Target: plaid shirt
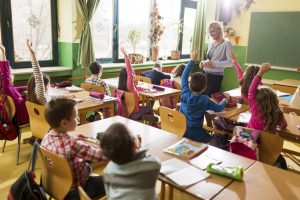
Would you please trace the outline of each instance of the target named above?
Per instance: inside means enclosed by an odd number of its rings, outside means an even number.
[[[67,134],[63,133],[58,133],[53,130],[51,130],[44,138],[41,143],[42,146],[48,150],[66,158],[69,162],[72,169],[74,178],[73,187],[78,187],[79,185],[84,186],[86,182],[89,177],[90,172],[86,165],[86,160],[90,161],[94,161],[98,162],[103,160],[103,154],[101,148],[98,149],[87,144],[77,136],[71,136]]]
[[[109,89],[106,83],[97,76],[99,75],[96,75],[92,74],[91,77],[90,77],[85,80],[85,84],[86,83],[94,85],[97,85],[103,87],[105,91],[105,94],[110,96],[111,94]]]

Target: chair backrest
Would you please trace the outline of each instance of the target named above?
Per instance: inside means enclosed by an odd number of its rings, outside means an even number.
[[[82,83],[80,87],[84,89],[85,91],[89,91],[89,92],[93,91],[105,94],[105,89],[102,87],[98,85],[95,85],[86,83]]]
[[[259,149],[259,161],[272,165],[273,165],[282,151],[283,147],[283,139],[278,135],[280,134],[276,134],[268,132],[260,132],[260,143],[258,147]],[[243,128],[244,131],[249,132],[253,129],[247,128]],[[236,135],[236,128],[234,128],[233,133],[233,135]]]
[[[175,134],[179,136],[183,136],[186,130],[187,125],[186,122],[186,118],[184,114],[180,113],[181,112],[165,107],[161,106],[160,105],[159,110],[161,121],[161,129]]]
[[[294,114],[296,114],[294,115],[300,116],[300,109],[293,108],[289,107],[282,107],[282,112],[284,113],[291,114],[289,113]]]
[[[11,121],[15,115],[16,113],[16,109],[13,99],[9,96],[7,96],[5,101],[4,104],[8,117],[9,120]],[[2,100],[2,94],[0,97],[0,100]]]
[[[78,188],[78,190],[80,198],[80,200],[91,200],[91,199],[86,193],[80,185]]]
[[[174,88],[178,90],[181,90],[181,84],[175,81],[174,82]]]
[[[49,195],[55,199],[59,200],[63,200],[72,187],[73,181],[72,169],[71,168],[68,161],[64,158],[56,154],[51,152],[40,146],[39,148],[38,155],[38,160],[41,167],[41,175],[42,185],[45,190]]]
[[[135,77],[137,81],[139,81],[147,83],[152,84],[152,82],[150,78],[142,76],[136,75],[136,77]]]
[[[134,111],[135,105],[135,98],[134,94],[130,92],[122,91],[123,92],[124,102],[120,99],[119,104],[121,101],[125,104],[123,104],[123,109],[125,109],[125,111],[128,118]],[[115,92],[118,94],[122,93],[121,92],[120,90],[116,89],[115,88]],[[119,98],[118,95],[114,97],[116,97]]]
[[[26,101],[26,106],[29,116],[30,124],[30,128],[33,136],[40,139],[44,139],[43,138],[48,131],[49,131],[50,127],[45,118],[45,108],[43,105],[39,105],[28,101]]]

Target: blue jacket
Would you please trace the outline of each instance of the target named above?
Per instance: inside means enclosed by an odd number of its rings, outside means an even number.
[[[210,98],[206,95],[197,95],[193,94],[189,87],[188,78],[191,70],[194,65],[194,61],[190,60],[184,70],[182,77],[181,84],[181,100],[180,111],[186,116],[187,122],[187,129],[184,137],[197,141],[206,143],[209,142],[210,136],[202,127],[203,125],[204,115],[207,110],[211,110],[217,112],[219,112],[223,110],[225,106],[225,101],[222,101],[218,104],[210,100]]]
[[[152,83],[152,84],[159,85],[160,85],[160,81],[164,79],[170,79],[171,77],[171,76],[164,73],[160,71],[154,69],[141,73],[141,76],[147,77],[151,79]]]

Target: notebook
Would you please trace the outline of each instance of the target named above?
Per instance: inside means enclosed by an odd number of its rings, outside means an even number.
[[[237,120],[238,123],[243,123],[248,124],[251,118],[251,113],[246,112],[244,113],[240,113],[240,114]]]
[[[178,142],[163,150],[165,152],[178,156],[188,159],[190,159],[197,156],[203,152],[208,148],[208,145],[206,144],[201,143],[197,142],[187,139],[183,139]]]
[[[205,153],[201,155],[190,160],[189,163],[196,167],[201,169],[204,170],[207,168],[208,164],[212,163],[215,164],[220,164],[221,162],[221,161],[215,158],[214,157],[212,154],[207,154]]]
[[[170,179],[178,185],[183,187],[187,187],[203,180],[209,177],[209,174],[195,167],[190,165],[187,163],[182,161],[175,158],[172,158],[161,163],[162,165],[160,172]]]
[[[65,89],[70,92],[74,92],[83,91],[83,89],[79,87],[73,85],[69,87],[66,87]]]

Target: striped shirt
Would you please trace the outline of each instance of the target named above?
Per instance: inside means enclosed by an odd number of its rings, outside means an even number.
[[[53,130],[51,130],[44,138],[41,143],[41,145],[48,150],[67,159],[69,162],[72,169],[74,179],[73,186],[78,187],[79,185],[84,186],[89,177],[90,172],[87,168],[86,161],[93,161],[98,162],[103,160],[103,154],[101,148],[96,148],[92,146],[87,144],[77,136],[71,136],[67,134],[63,133],[58,133]]]
[[[51,98],[47,95],[45,91],[45,87],[43,78],[38,61],[32,61],[33,73],[35,80],[35,92],[37,99],[41,105],[46,105],[48,101],[50,101]]]
[[[105,90],[105,94],[111,96],[111,94],[109,88],[106,83],[102,80],[100,78],[98,75],[92,74],[91,77],[90,77],[85,80],[85,84],[86,83],[99,86],[103,88]]]

